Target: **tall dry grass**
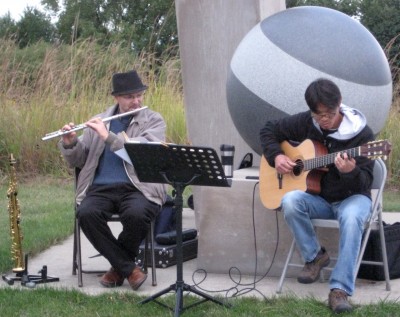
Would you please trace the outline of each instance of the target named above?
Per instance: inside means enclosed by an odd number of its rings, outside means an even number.
[[[38,43],[21,50],[11,41],[0,39],[0,65],[2,74],[0,81],[0,181],[5,178],[8,167],[8,154],[13,153],[19,160],[18,169],[22,175],[27,176],[39,174],[67,175],[69,171],[61,157],[56,146],[57,139],[44,142],[40,139],[47,133],[57,130],[67,122],[82,123],[115,102],[110,94],[112,73],[137,69],[149,87],[145,97],[145,104],[163,115],[167,123],[167,137],[169,142],[187,144],[186,127],[179,59],[166,56],[160,59],[148,54],[135,55],[126,47],[116,44],[105,47],[98,46],[94,41],[80,41],[71,46],[53,46],[43,43]],[[390,183],[396,186],[400,186],[400,150],[397,145],[400,141],[400,81],[394,83],[394,99],[386,125],[380,134],[380,138],[389,139],[394,146],[388,162],[390,178]]]
[[[149,87],[144,103],[150,108],[161,113],[167,122],[167,133],[168,141],[178,143],[186,143],[186,128],[182,92],[179,61],[175,59],[157,60],[154,56],[143,54],[135,57],[127,48],[114,44],[104,48],[91,41],[78,42],[71,46],[50,46],[41,42],[21,50],[10,41],[0,39],[0,65],[3,76],[0,77],[0,170],[4,173],[7,163],[6,157],[12,152],[19,160],[19,170],[23,175],[38,174],[48,174],[63,175],[68,172],[56,146],[57,139],[44,142],[40,139],[47,133],[57,130],[67,122],[81,123],[113,104],[114,100],[110,94],[112,73],[137,69],[144,81]]]
[[[392,146],[390,154],[387,161],[388,171],[388,184],[399,189],[400,187],[400,146],[399,148],[400,140],[400,82],[394,83],[394,98],[386,123],[384,127],[381,131],[379,135],[379,139],[385,139],[389,140]]]

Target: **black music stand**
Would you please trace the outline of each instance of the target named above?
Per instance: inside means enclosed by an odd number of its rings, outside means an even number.
[[[179,145],[160,143],[126,143],[125,148],[135,167],[138,177],[141,182],[159,183],[166,183],[172,186],[175,191],[174,206],[176,214],[177,274],[177,278],[176,282],[165,289],[147,298],[140,302],[142,304],[152,301],[175,312],[175,317],[179,316],[180,313],[189,308],[209,300],[217,304],[230,307],[229,303],[224,303],[203,292],[202,292],[187,284],[183,280],[182,226],[183,192],[187,185],[212,186],[227,187],[231,186],[225,176],[220,160],[214,149],[206,147],[183,146]],[[174,290],[176,294],[176,304],[174,309],[156,300],[159,297]],[[185,307],[183,305],[183,291],[188,291],[203,297],[203,299]]]

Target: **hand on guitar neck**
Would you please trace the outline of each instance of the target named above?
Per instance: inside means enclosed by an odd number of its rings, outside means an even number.
[[[348,173],[352,171],[356,166],[356,162],[354,158],[351,157],[345,152],[341,153],[338,153],[335,158],[334,163],[339,172],[344,173]]]

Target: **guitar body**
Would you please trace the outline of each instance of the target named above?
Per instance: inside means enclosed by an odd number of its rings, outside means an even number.
[[[300,190],[312,193],[320,193],[320,180],[323,174],[323,171],[318,169],[309,170],[305,170],[301,168],[294,168],[292,172],[287,174],[278,174],[274,168],[270,166],[264,156],[262,156],[260,166],[260,195],[261,201],[266,208],[274,210],[280,207],[282,198],[286,193],[295,190]],[[303,161],[327,154],[326,148],[320,143],[310,140],[306,140],[296,146],[292,146],[289,142],[285,141],[281,143],[281,148],[289,158],[300,166],[302,166]]]

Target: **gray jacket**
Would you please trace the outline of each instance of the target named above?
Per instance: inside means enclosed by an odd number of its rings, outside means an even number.
[[[62,139],[57,145],[70,168],[81,168],[77,182],[76,189],[76,201],[78,205],[85,196],[88,188],[93,181],[100,157],[102,154],[106,144],[109,145],[111,150],[115,151],[123,148],[124,144],[124,138],[121,133],[115,134],[111,132],[106,142],[102,141],[96,132],[89,128],[84,130],[83,134],[70,145],[63,145]],[[155,141],[165,141],[166,124],[162,116],[158,113],[147,108],[135,113],[135,114],[126,131],[127,136],[134,140],[142,142]],[[136,188],[142,192],[147,199],[159,205],[164,204],[166,197],[166,187],[164,184],[146,183],[141,183],[138,178],[134,167],[128,163],[124,161],[124,166],[128,176]],[[115,112],[117,105],[115,105],[95,117],[106,118],[112,116]],[[109,129],[109,122],[106,127]]]

